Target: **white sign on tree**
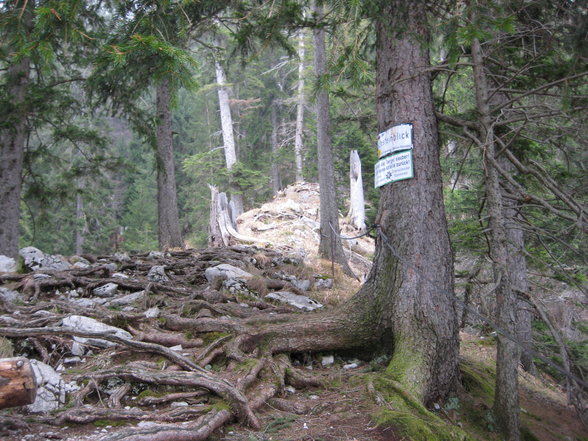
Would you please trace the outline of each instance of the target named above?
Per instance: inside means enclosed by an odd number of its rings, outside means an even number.
[[[378,135],[378,145],[379,157],[381,158],[391,153],[401,150],[411,149],[413,146],[413,132],[412,134],[413,125],[408,123],[394,126],[383,132]]]
[[[391,155],[378,161],[375,165],[375,187],[377,188],[389,183],[414,177],[412,155],[412,150],[409,150]]]

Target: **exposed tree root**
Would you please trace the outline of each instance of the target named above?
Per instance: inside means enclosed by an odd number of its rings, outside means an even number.
[[[106,265],[87,270],[47,272],[48,278],[36,278],[30,275],[12,281],[35,304],[26,306],[2,302],[0,308],[10,314],[0,315],[0,335],[29,345],[36,358],[54,366],[71,351],[73,337],[105,340],[115,344],[107,349],[91,348],[101,354],[87,363],[94,368],[66,374],[68,381],[75,381],[82,386],[72,397],[73,407],[49,417],[36,419],[48,424],[89,423],[101,420],[151,422],[137,427],[117,430],[104,436],[102,441],[190,441],[207,439],[214,430],[235,419],[254,429],[261,428],[255,411],[272,398],[274,407],[288,408],[287,401],[281,398],[287,384],[298,389],[320,385],[319,381],[291,365],[288,353],[359,348],[375,341],[371,333],[359,334],[354,329],[357,318],[351,310],[305,314],[293,313],[294,307],[273,305],[264,301],[262,295],[273,289],[286,289],[299,294],[305,294],[288,282],[271,278],[274,266],[283,262],[294,263],[274,251],[237,246],[224,249],[210,249],[195,253],[184,252],[177,256],[159,256],[148,263],[126,262],[122,267],[130,278],[112,277],[112,267]],[[139,306],[143,309],[157,305],[163,312],[157,320],[133,311],[122,311],[98,305],[86,309],[70,302],[58,290],[75,290],[79,295],[91,297],[93,289],[106,283],[116,283],[122,292],[145,291]],[[241,298],[234,294],[211,289],[202,273],[210,266],[229,262],[251,271],[257,268],[263,275],[249,289],[254,295]],[[130,331],[133,339],[111,332],[88,332],[61,326],[62,319],[71,314],[91,316],[105,323]],[[155,283],[145,275],[154,264],[163,265],[172,278],[170,283]],[[180,408],[169,404],[182,401]]]

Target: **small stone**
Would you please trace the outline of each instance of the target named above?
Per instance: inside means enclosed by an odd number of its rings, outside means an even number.
[[[169,277],[166,275],[165,271],[165,267],[161,265],[157,265],[159,266],[153,266],[149,271],[147,276],[149,280],[158,283],[165,283],[170,281]]]
[[[343,369],[354,369],[358,367],[359,365],[356,363],[348,363],[350,364],[345,364],[343,367]]]
[[[177,345],[172,347],[171,347],[168,349],[175,351],[182,351],[183,349],[182,345]]]
[[[323,356],[321,362],[322,366],[329,366],[334,364],[334,356],[332,355],[328,355],[330,356]]]
[[[321,278],[317,278],[315,281],[315,289],[319,290],[330,289],[333,287],[333,279],[327,278],[328,279]]]
[[[99,297],[110,297],[114,296],[117,292],[118,288],[118,285],[114,283],[108,283],[106,284],[101,286],[94,289],[93,289],[92,293],[95,295]]]
[[[66,364],[76,364],[81,362],[81,358],[79,356],[75,356],[73,357],[68,357],[63,359],[63,363]]]
[[[6,288],[0,288],[0,299],[4,300],[4,301],[9,303],[13,303],[17,302],[20,298],[20,294],[16,291],[10,290]]]
[[[212,365],[208,364],[204,367],[206,370],[210,370],[212,369]]]
[[[108,302],[108,306],[120,306],[120,307],[129,305],[140,300],[144,297],[144,291],[140,291],[133,293],[120,297],[114,299]]]
[[[144,316],[147,318],[157,318],[160,314],[160,309],[157,307],[153,307],[151,308],[150,308],[144,312]]]
[[[441,407],[438,403],[434,403],[434,405],[433,406],[436,411],[438,411],[442,408]]]
[[[16,272],[17,267],[15,259],[4,255],[0,255],[0,273],[5,272]]]
[[[190,405],[186,402],[172,402],[170,405],[171,409],[172,408],[186,407]]]
[[[319,400],[320,397],[317,395],[311,395],[310,394],[309,399],[314,400]]]
[[[117,272],[112,274],[112,277],[115,278],[129,279],[129,276],[123,273],[122,273]]]
[[[285,387],[285,391],[291,394],[295,394],[296,393],[296,389],[292,386],[291,387],[290,385]]]

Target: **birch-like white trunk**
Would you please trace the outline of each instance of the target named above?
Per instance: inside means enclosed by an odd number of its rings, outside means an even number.
[[[222,133],[226,165],[228,170],[231,170],[233,166],[237,161],[237,155],[236,146],[233,128],[233,123],[229,100],[229,92],[224,68],[219,62],[215,60],[215,70],[218,87],[218,94]],[[231,188],[231,193],[232,199],[235,209],[235,218],[243,213],[243,200],[242,196],[235,188]]]
[[[365,220],[365,203],[363,185],[361,161],[357,150],[352,150],[350,154],[350,209],[348,217],[351,225],[355,228],[361,231],[364,231],[366,227]]]
[[[304,70],[305,66],[304,61],[305,54],[304,31],[301,29],[298,36],[298,55],[299,59],[298,72],[297,105],[297,111],[295,135],[295,151],[296,173],[296,182],[303,182],[303,140],[304,118],[305,97],[304,94]]]

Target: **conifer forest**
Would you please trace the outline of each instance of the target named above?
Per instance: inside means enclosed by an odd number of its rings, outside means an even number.
[[[0,438],[8,440],[244,441],[279,440],[491,440],[588,441],[588,0],[138,0],[0,0],[0,410]],[[38,404],[46,379],[54,375],[60,385],[54,408]],[[336,412],[342,396],[355,404],[353,410]],[[561,398],[537,404],[547,389]],[[32,381],[26,384],[24,362],[32,365]]]

